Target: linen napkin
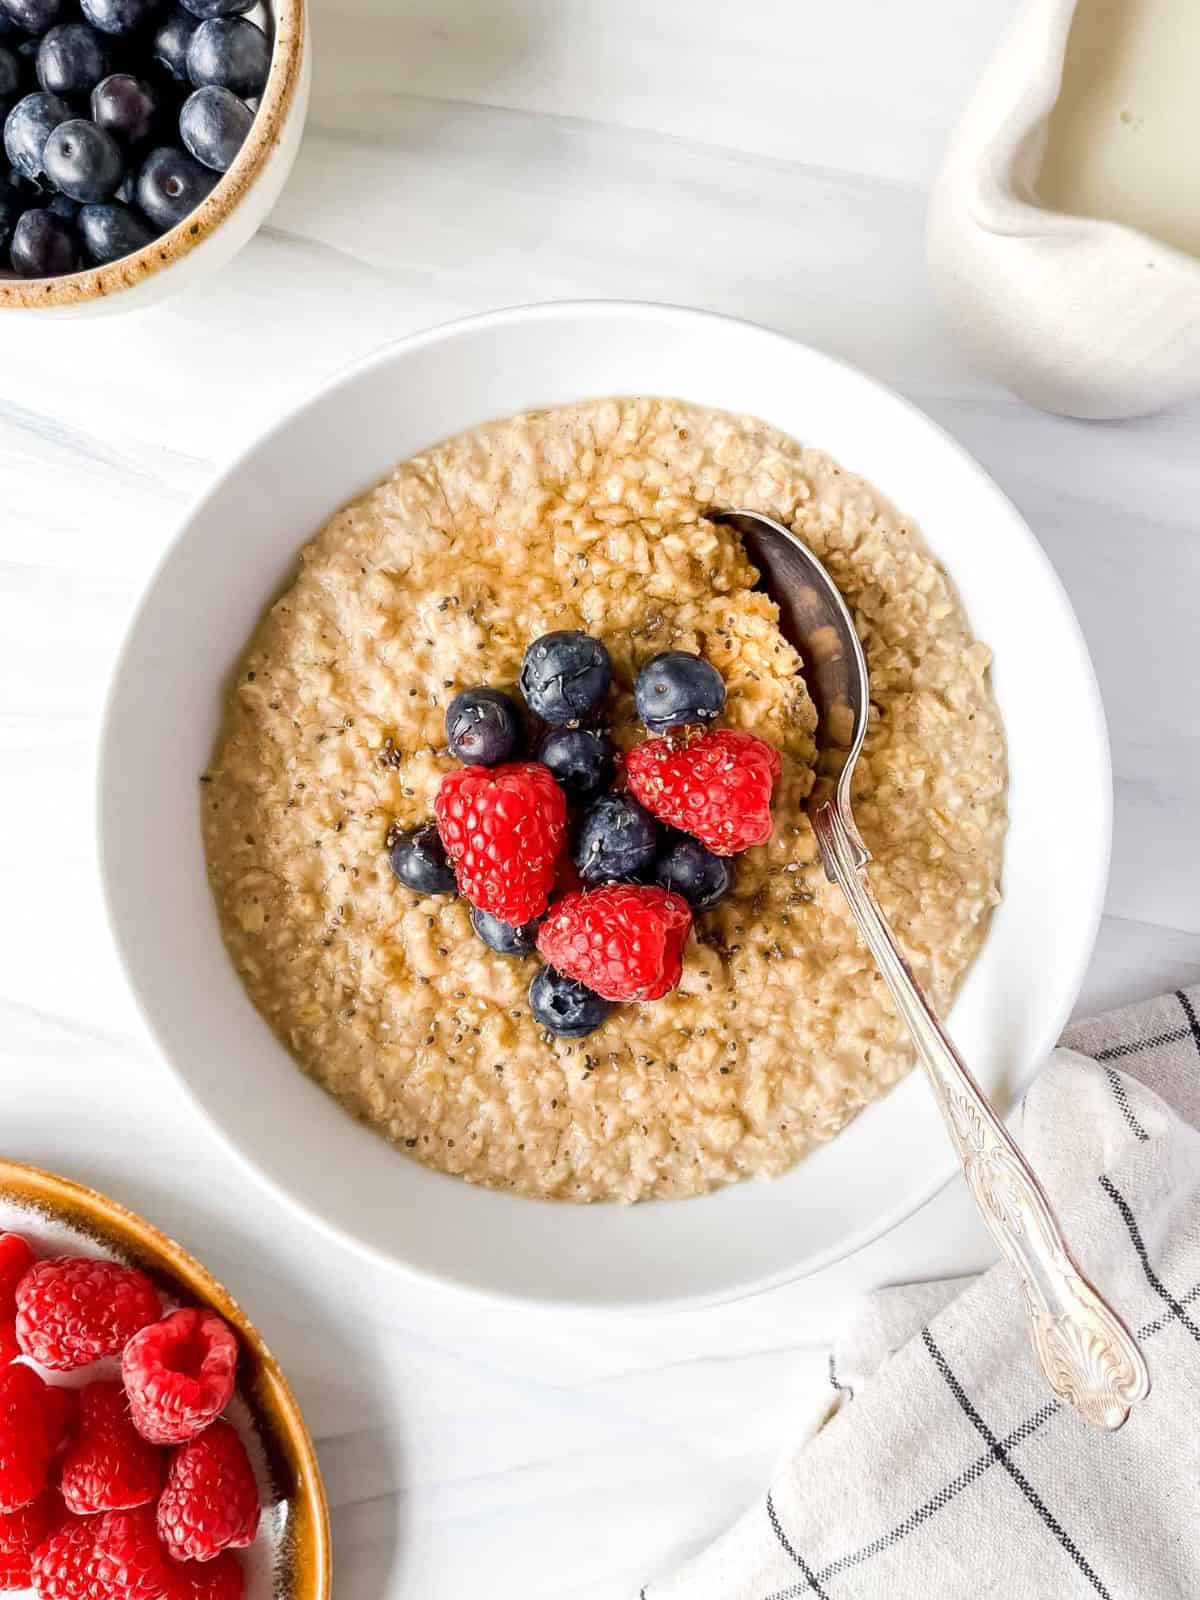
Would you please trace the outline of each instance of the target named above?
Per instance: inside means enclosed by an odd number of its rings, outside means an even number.
[[[818,1427],[787,1461],[767,1494],[720,1539],[675,1575],[646,1584],[642,1600],[970,1600],[1003,1595],[1008,1600],[1198,1600],[1200,1583],[1200,996],[1199,986],[1074,1026],[1026,1095],[1016,1133],[1056,1206],[1080,1264],[1139,1335],[1153,1387],[1116,1434],[1093,1429],[1052,1396],[1033,1363],[1017,1279],[1006,1262],[973,1279],[886,1289],[871,1295],[833,1350],[828,1400]]]

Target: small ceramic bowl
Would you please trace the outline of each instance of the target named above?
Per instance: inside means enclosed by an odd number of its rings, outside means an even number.
[[[269,76],[249,133],[234,162],[201,205],[176,226],[139,251],[110,264],[55,278],[27,279],[0,276],[0,310],[82,315],[139,309],[225,264],[255,233],[274,204],[295,161],[302,134],[310,89],[311,59],[306,0],[265,0],[266,21],[274,35]]]
[[[258,1477],[264,1512],[259,1537],[243,1555],[247,1579],[245,1600],[327,1600],[332,1593],[330,1532],[325,1492],[312,1440],[285,1376],[253,1323],[225,1288],[192,1256],[146,1221],[100,1193],[47,1171],[0,1159],[0,1229],[21,1232],[39,1254],[81,1254],[116,1259],[142,1269],[155,1283],[167,1303],[211,1307],[235,1329],[240,1345],[237,1392],[227,1414],[247,1444]]]

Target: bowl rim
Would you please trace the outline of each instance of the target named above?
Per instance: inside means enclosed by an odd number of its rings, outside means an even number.
[[[301,79],[308,27],[306,0],[265,0],[273,25],[271,61],[267,80],[250,132],[229,169],[223,174],[203,202],[177,225],[132,254],[108,264],[57,277],[40,279],[0,278],[0,310],[60,309],[114,296],[152,278],[191,253],[225,222],[257,181],[279,143]]]
[[[41,1167],[0,1156],[0,1195],[7,1192],[54,1217],[63,1214],[66,1221],[95,1226],[102,1245],[109,1236],[127,1244],[154,1269],[178,1280],[190,1296],[216,1310],[231,1325],[251,1352],[295,1457],[298,1494],[306,1504],[307,1548],[291,1592],[294,1600],[329,1600],[332,1593],[332,1548],[328,1502],[315,1446],[291,1385],[259,1329],[228,1289],[189,1251],[141,1215],[94,1188]]]
[[[992,1098],[1002,1118],[1012,1110],[1067,1024],[1090,961],[1102,916],[1111,859],[1113,824],[1111,748],[1101,692],[1083,632],[1062,580],[1020,511],[967,448],[905,395],[851,363],[754,320],[668,302],[595,298],[519,304],[450,319],[385,343],[331,373],[250,440],[188,506],[158,558],[129,617],[111,669],[97,743],[95,810],[101,891],[116,954],[148,1038],[196,1112],[224,1145],[279,1201],[357,1255],[412,1282],[453,1290],[508,1307],[585,1315],[658,1315],[731,1304],[810,1277],[872,1245],[929,1203],[961,1170],[947,1137],[943,1154],[897,1203],[855,1232],[797,1263],[723,1289],[605,1301],[484,1286],[453,1270],[414,1265],[323,1214],[297,1187],[262,1167],[234,1130],[216,1117],[166,1046],[127,951],[107,845],[112,733],[119,693],[138,630],[163,573],[204,507],[221,492],[225,481],[308,410],[398,356],[476,328],[546,321],[567,315],[594,318],[645,316],[679,321],[695,331],[707,323],[736,327],[790,349],[796,347],[880,392],[938,438],[940,447],[954,456],[1004,512],[1058,602],[1086,696],[1078,711],[1088,717],[1097,766],[1097,860],[1075,961],[1062,982],[1062,1000],[1022,1073],[1010,1077],[1006,1093]]]

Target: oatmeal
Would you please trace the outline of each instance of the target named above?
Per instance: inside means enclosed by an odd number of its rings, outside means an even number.
[[[758,420],[641,397],[588,403],[496,421],[413,458],[335,516],[301,554],[298,578],[259,624],[235,673],[222,732],[201,792],[206,853],[226,944],[255,1004],[300,1065],[354,1114],[418,1160],[479,1184],[572,1201],[689,1196],[750,1175],[775,1176],[836,1132],[910,1068],[907,1039],[838,891],[824,879],[802,803],[811,785],[815,718],[801,666],[733,533],[705,519],[707,506],[759,509],[793,527],[826,563],[853,611],[870,666],[873,715],[855,783],[855,817],[875,858],[871,882],[935,1005],[946,1008],[982,941],[997,897],[1006,820],[1004,735],[988,683],[989,650],[972,637],[952,587],[914,528],[866,483]],[[782,753],[771,841],[736,858],[731,896],[695,919],[679,989],[657,1002],[619,1006],[595,1033],[574,1041],[543,1033],[527,1004],[538,958],[497,954],[474,934],[462,899],[410,892],[395,881],[384,845],[390,830],[429,822],[440,779],[457,765],[445,749],[444,711],[455,693],[479,683],[511,688],[530,640],[566,628],[600,637],[613,657],[612,735],[624,749],[643,739],[631,692],[639,667],[665,649],[698,652],[718,669],[729,691],[722,725],[754,732]]]

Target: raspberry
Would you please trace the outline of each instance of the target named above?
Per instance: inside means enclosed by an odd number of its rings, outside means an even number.
[[[168,1552],[178,1560],[207,1561],[224,1549],[244,1547],[252,1543],[258,1528],[260,1512],[258,1488],[247,1453],[235,1430],[226,1422],[217,1422],[199,1437],[177,1450],[171,1460],[166,1485],[158,1503],[157,1520],[158,1533]]]
[[[31,1584],[31,1559],[33,1551],[53,1533],[62,1519],[62,1505],[54,1490],[47,1490],[29,1505],[13,1512],[0,1514],[0,1590],[26,1590]]]
[[[181,1567],[179,1573],[181,1591],[180,1600],[242,1600],[245,1588],[244,1570],[238,1556],[227,1550],[209,1562]]]
[[[554,881],[557,860],[562,848],[566,824],[566,799],[546,767],[525,761],[492,768],[472,767],[454,771],[443,778],[435,802],[438,832],[455,869],[460,889],[474,906],[514,925],[530,921],[545,910]]]
[[[714,854],[727,856],[766,842],[771,832],[770,802],[773,785],[781,770],[780,755],[773,747],[747,732],[717,729],[679,745],[658,737],[628,752],[626,763],[629,791],[659,819],[700,839]]]
[[[32,1586],[39,1600],[110,1600],[98,1574],[95,1544],[95,1528],[91,1522],[68,1518],[51,1536],[34,1549],[30,1564]]]
[[[130,1510],[110,1511],[97,1521],[95,1535],[95,1568],[105,1600],[175,1600],[178,1593],[178,1576],[157,1538],[154,1507],[147,1505]]]
[[[144,1438],[155,1444],[178,1444],[193,1438],[223,1411],[234,1391],[237,1356],[236,1336],[216,1313],[184,1308],[139,1331],[126,1345],[122,1358],[122,1374],[134,1424]]]
[[[0,1370],[0,1512],[12,1512],[30,1504],[46,1486],[50,1464],[61,1438],[62,1407],[37,1373],[30,1367],[18,1364]]]
[[[55,1370],[72,1370],[121,1351],[129,1337],[161,1314],[160,1300],[150,1281],[140,1272],[114,1262],[84,1258],[61,1257],[37,1262],[22,1278],[17,1290],[17,1336],[23,1351],[43,1366]]]
[[[0,1315],[15,1314],[15,1296],[17,1285],[34,1262],[34,1254],[30,1246],[19,1234],[0,1232]]]
[[[79,1424],[63,1459],[61,1478],[62,1497],[71,1512],[81,1515],[135,1507],[156,1499],[161,1488],[166,1464],[159,1449],[142,1438],[133,1425],[124,1388],[119,1381],[101,1381],[89,1385],[79,1393]]]
[[[0,1322],[0,1367],[5,1366],[17,1359],[21,1352],[16,1335],[15,1320]]]
[[[556,903],[539,930],[538,949],[552,967],[608,1000],[657,1000],[676,987],[681,977],[683,948],[693,921],[690,908],[681,896],[660,888],[616,884],[569,896]]]

